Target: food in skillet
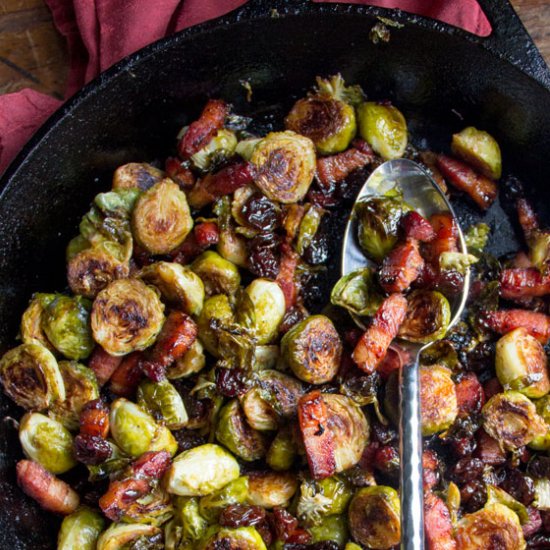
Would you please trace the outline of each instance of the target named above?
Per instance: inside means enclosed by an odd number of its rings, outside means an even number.
[[[501,170],[500,148],[490,135],[470,126],[453,136],[449,155],[417,150],[410,144],[403,113],[387,102],[368,101],[360,89],[336,77],[318,80],[315,90],[294,104],[279,131],[258,134],[254,122],[235,115],[223,100],[210,100],[197,120],[181,131],[175,156],[167,159],[163,169],[144,163],[125,164],[115,171],[111,190],[97,195],[66,250],[69,293],[35,293],[21,321],[21,343],[0,360],[0,377],[6,393],[25,411],[18,425],[24,458],[16,466],[20,487],[46,510],[62,516],[59,549],[304,549],[391,549],[400,543],[397,431],[397,370],[407,360],[396,339],[423,342],[440,340],[425,352],[421,368],[426,540],[429,549],[544,548],[550,544],[550,409],[546,346],[550,333],[547,311],[549,238],[516,180],[507,179],[511,202],[516,206],[527,252],[498,260],[485,252],[490,227],[477,223],[467,229],[469,255],[458,253],[454,220],[443,214],[424,219],[395,193],[358,204],[359,240],[366,256],[378,264],[334,280],[335,246],[346,212],[369,172],[384,160],[405,155],[425,164],[441,187],[483,211],[495,201]],[[475,276],[469,311],[463,323],[447,334],[452,297],[460,290],[465,266],[472,266]],[[364,321],[367,330],[358,331],[351,315]]]

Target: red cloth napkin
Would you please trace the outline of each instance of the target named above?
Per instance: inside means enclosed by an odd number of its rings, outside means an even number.
[[[191,26],[225,14],[244,4],[245,0],[141,0],[45,0],[52,13],[55,25],[68,42],[70,69],[66,94],[66,99],[100,73],[127,55],[162,37]],[[48,117],[63,103],[49,96],[29,89],[0,96],[0,175],[21,148]],[[348,3],[363,4],[395,8],[441,20],[481,36],[488,36],[491,31],[490,24],[475,0],[368,0],[347,0]],[[339,0],[312,0],[316,2],[334,2]]]

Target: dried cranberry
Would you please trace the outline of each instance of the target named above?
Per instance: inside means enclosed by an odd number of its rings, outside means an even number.
[[[541,510],[540,512],[541,516],[543,530],[549,533],[550,533],[550,511]]]
[[[100,464],[109,458],[112,453],[112,449],[108,442],[103,437],[84,434],[78,434],[74,440],[74,451],[75,457],[78,461],[88,465],[96,465]]]
[[[221,513],[219,519],[219,524],[223,526],[231,527],[235,528],[245,526],[252,526],[260,523],[266,518],[265,510],[259,506],[251,506],[239,504],[233,504],[226,507]]]
[[[471,454],[475,451],[477,444],[476,440],[471,437],[463,437],[461,438],[456,438],[450,441],[450,445],[453,452],[456,457],[459,458],[465,457]]]
[[[241,210],[241,215],[248,225],[265,232],[274,230],[279,225],[280,219],[280,213],[278,207],[264,195],[259,193],[255,193],[246,201]]]
[[[398,434],[396,430],[389,425],[384,425],[376,419],[371,425],[373,439],[383,445],[388,445],[393,442],[397,441]]]
[[[305,530],[299,527],[297,519],[283,508],[275,507],[273,511],[273,515],[270,518],[273,530],[277,539],[286,542],[296,544],[308,544],[311,539],[311,535]]]
[[[550,546],[550,535],[546,534],[536,534],[527,541],[527,549],[534,550],[547,550]]]
[[[527,469],[527,473],[531,476],[535,478],[545,478],[550,477],[550,457],[545,456],[537,455],[529,463]]]
[[[493,369],[495,362],[495,344],[490,342],[482,342],[473,348],[466,356],[466,364],[468,369],[480,374],[488,369]],[[490,399],[487,394],[487,399]]]
[[[517,469],[506,469],[504,480],[500,483],[500,487],[521,503],[527,506],[534,500],[535,494],[534,482],[531,478],[526,476]]]
[[[328,258],[330,250],[329,241],[329,235],[324,226],[321,226],[313,237],[308,247],[304,251],[302,255],[303,259],[310,265],[319,265],[325,263]]]
[[[249,258],[248,262],[250,271],[255,275],[259,277],[263,277],[275,279],[279,273],[280,255],[280,241],[278,236],[272,233],[261,233],[248,242],[248,246]]]
[[[303,320],[308,316],[307,310],[301,305],[293,306],[287,310],[279,327],[279,333],[284,334],[290,330],[294,325]]]
[[[198,434],[195,430],[180,429],[180,430],[171,431],[176,440],[178,444],[178,453],[207,443],[207,438]]]
[[[376,452],[374,458],[374,465],[376,469],[385,474],[391,475],[395,475],[398,473],[400,465],[399,453],[396,447],[392,445],[387,445],[379,448]]]
[[[484,465],[480,459],[467,457],[459,460],[450,470],[450,478],[458,484],[463,484],[476,479],[480,477],[483,472]]]
[[[465,510],[469,513],[475,512],[483,507],[487,499],[486,486],[482,480],[474,480],[467,483],[460,488],[461,502],[464,506]]]
[[[218,368],[216,371],[216,388],[219,394],[223,395],[223,396],[232,398],[245,394],[248,388],[248,382],[246,374],[242,369],[235,368],[231,369],[223,368]]]
[[[273,540],[273,535],[268,518],[266,514],[266,518],[261,522],[256,525],[255,528],[263,539],[264,543],[267,547],[271,547]]]

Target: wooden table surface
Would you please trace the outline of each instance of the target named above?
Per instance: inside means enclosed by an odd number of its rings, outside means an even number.
[[[62,98],[68,71],[68,56],[64,40],[57,32],[53,25],[49,11],[43,0],[0,0],[0,94],[13,92],[25,87],[30,87],[49,94],[55,97]],[[548,63],[550,64],[550,0],[512,0],[513,5]]]

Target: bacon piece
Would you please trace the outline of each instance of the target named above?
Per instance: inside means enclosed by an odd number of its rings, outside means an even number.
[[[198,120],[190,124],[186,132],[178,144],[178,153],[181,158],[188,159],[208,144],[212,138],[216,135],[217,131],[222,128],[229,110],[227,104],[222,100],[209,100],[203,110]]]
[[[527,238],[535,231],[539,229],[539,223],[538,218],[531,204],[524,198],[519,198],[516,202],[516,208],[518,215],[518,220],[521,226],[525,236]]]
[[[455,221],[450,213],[435,214],[429,219],[435,233],[435,239],[424,246],[424,257],[430,262],[437,266],[439,265],[439,256],[444,252],[456,252],[458,249],[457,241],[458,231]]]
[[[412,288],[419,288],[427,290],[437,290],[448,296],[452,296],[462,291],[464,283],[464,276],[457,271],[453,270],[448,270],[440,271],[438,265],[434,265],[430,263],[425,263],[422,272],[419,276],[412,284]],[[471,288],[475,288],[473,284]]]
[[[66,483],[49,472],[42,466],[34,461],[26,460],[22,460],[17,463],[16,469],[17,481],[22,490],[29,496],[39,503],[41,507],[50,512],[66,515],[70,514],[78,508],[80,500],[78,494]]]
[[[430,491],[427,491],[424,496],[424,524],[427,550],[456,550],[456,543],[453,536],[453,528],[449,511],[446,505],[440,498]]]
[[[80,426],[80,433],[92,436],[98,436],[105,439],[108,435],[109,431],[109,408],[103,400],[99,399],[95,399],[85,404],[81,411],[79,420]]]
[[[299,426],[303,439],[309,466],[311,474],[314,479],[321,479],[332,476],[335,473],[336,467],[334,452],[334,443],[332,434],[328,429],[328,411],[322,395],[317,389],[301,397],[298,404],[298,410]]]
[[[184,166],[180,160],[174,157],[170,157],[166,159],[165,166],[165,170],[168,176],[184,190],[191,189],[196,182],[196,178],[192,171],[188,167]]]
[[[352,147],[353,147],[366,155],[370,157],[369,162],[373,161],[375,157],[375,153],[369,144],[365,140],[357,138],[352,141]]]
[[[476,433],[477,446],[473,456],[480,459],[485,464],[493,466],[501,465],[506,462],[506,453],[501,448],[497,440],[488,435],[484,429],[480,429]]]
[[[282,290],[285,297],[285,301],[287,310],[294,306],[296,303],[298,291],[294,278],[299,259],[299,255],[294,250],[288,243],[283,242],[280,247],[281,255],[279,270],[276,280]]]
[[[455,389],[457,398],[458,412],[458,416],[461,418],[467,418],[473,413],[479,413],[485,402],[485,394],[482,386],[474,372],[470,372],[465,374],[461,380],[455,385]]]
[[[329,187],[333,184],[341,181],[347,177],[351,172],[363,167],[372,161],[373,157],[353,147],[343,152],[330,156],[319,158],[317,161],[317,177],[321,185],[325,187]]]
[[[150,451],[143,454],[131,464],[131,469],[135,477],[144,477],[156,480],[160,479],[166,471],[170,465],[171,457],[167,451]]]
[[[189,263],[210,246],[219,242],[219,229],[216,223],[212,222],[205,222],[196,225],[193,230],[179,247],[170,253],[173,261],[185,265]]]
[[[353,352],[352,357],[356,364],[364,371],[368,373],[372,373],[376,367],[380,364],[386,355],[389,346],[397,334],[400,326],[404,320],[407,308],[407,302],[404,296],[400,294],[393,294],[386,298],[374,316],[371,324],[365,332]]]
[[[414,239],[407,239],[405,242],[395,247],[384,259],[379,274],[379,281],[381,286],[387,293],[402,292],[409,288],[410,284],[421,274],[424,266],[424,261],[419,252],[418,242]]]
[[[424,491],[429,490],[433,488],[439,481],[439,467],[440,467],[438,458],[435,452],[429,449],[424,451],[422,456],[423,476],[423,481]]]
[[[513,300],[528,297],[538,297],[550,294],[550,275],[543,274],[536,268],[511,268],[507,269],[503,269],[500,276],[500,293],[503,298]]]
[[[436,234],[430,222],[416,211],[410,211],[401,220],[401,225],[405,234],[406,238],[416,239],[421,242],[429,242],[436,238]]]
[[[541,529],[543,523],[542,519],[541,514],[538,509],[532,506],[527,507],[528,521],[524,524],[522,526],[523,533],[525,538],[529,538]]]
[[[431,151],[427,150],[428,151],[422,151],[419,155],[422,162],[426,167],[432,178],[437,184],[443,193],[448,194],[448,188],[444,178],[437,166],[437,154]]]
[[[455,159],[444,155],[437,156],[437,165],[446,180],[461,191],[466,192],[481,209],[486,210],[495,201],[497,194],[497,187],[495,182],[485,176],[478,174],[469,166],[461,161]]]
[[[110,389],[114,394],[125,397],[132,397],[136,390],[139,383],[142,378],[143,372],[141,366],[141,361],[144,355],[140,352],[133,352],[123,358],[121,363],[110,379]]]
[[[200,248],[205,249],[212,245],[217,244],[219,241],[220,232],[217,223],[213,222],[204,222],[197,224],[194,228],[194,233],[196,240],[197,244]]]
[[[94,349],[88,363],[89,368],[93,371],[96,376],[99,385],[102,386],[109,380],[122,361],[122,357],[113,356],[107,353],[101,346],[97,345]]]
[[[197,326],[190,316],[180,311],[172,311],[168,316],[152,349],[147,355],[141,366],[145,374],[151,379],[158,382],[165,377],[165,370],[167,366],[180,357],[184,355],[196,339],[198,332]]]
[[[527,330],[527,332],[541,342],[544,346],[550,338],[550,317],[542,313],[519,309],[511,309],[513,310],[489,311],[481,312],[483,322],[492,330],[500,334],[505,334],[521,327]]]

